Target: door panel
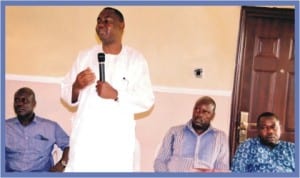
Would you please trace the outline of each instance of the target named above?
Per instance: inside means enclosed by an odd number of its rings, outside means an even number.
[[[249,123],[255,123],[259,114],[266,111],[273,112],[278,115],[282,126],[282,139],[294,142],[294,134],[295,130],[294,123],[294,86],[294,9],[288,9],[268,8],[250,7],[242,7],[238,50],[232,104],[230,131],[231,157],[233,156],[237,146],[241,140],[239,130],[247,134],[247,137],[256,137],[256,124],[249,124],[245,129],[241,124],[241,113],[247,113],[247,119]]]

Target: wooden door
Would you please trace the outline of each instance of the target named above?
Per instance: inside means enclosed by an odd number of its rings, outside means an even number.
[[[259,114],[266,111],[273,112],[279,116],[282,127],[282,139],[294,142],[295,121],[294,108],[294,94],[295,90],[294,79],[294,46],[295,42],[294,35],[294,9],[288,9],[269,8],[247,7],[242,7],[238,50],[237,57],[234,86],[232,98],[232,103],[230,132],[231,158],[233,156],[242,136],[244,136],[240,126],[241,122],[241,118],[247,118],[249,123],[255,123]],[[248,124],[248,128],[244,132],[248,137],[252,137],[256,136],[256,128],[255,124]]]

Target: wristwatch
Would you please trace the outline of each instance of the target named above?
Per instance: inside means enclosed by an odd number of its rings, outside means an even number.
[[[65,160],[61,160],[61,163],[63,167],[66,167],[67,166],[67,162]]]

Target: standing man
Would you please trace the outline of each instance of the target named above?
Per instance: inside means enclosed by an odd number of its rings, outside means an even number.
[[[229,150],[228,139],[224,132],[212,127],[210,123],[214,119],[216,106],[215,102],[211,97],[205,96],[197,100],[194,106],[192,117],[185,125],[181,125],[170,128],[163,140],[163,142],[154,163],[154,168],[155,172],[193,172],[197,171],[202,172],[224,172],[229,170]]]
[[[122,44],[122,37],[125,26],[124,17],[120,11],[111,7],[107,7],[102,10],[97,18],[96,32],[103,45],[97,45],[88,50],[81,52],[71,70],[66,76],[62,83],[62,98],[71,105],[78,106],[77,112],[74,119],[71,140],[70,159],[66,171],[73,172],[124,172],[133,171],[133,159],[135,143],[135,125],[134,114],[146,111],[150,109],[154,102],[154,96],[150,79],[147,62],[142,54],[136,50]],[[105,53],[105,81],[98,80],[99,69],[98,66],[98,53]]]
[[[68,161],[69,141],[69,137],[61,127],[55,122],[38,116],[33,112],[36,105],[35,95],[32,89],[25,87],[19,89],[14,96],[14,110],[17,116],[6,120],[5,123],[5,168],[7,172],[46,172],[48,171],[59,172],[63,171]],[[63,152],[62,157],[55,166],[52,154],[55,143]]]
[[[265,112],[258,116],[257,123],[257,127],[258,137],[249,139],[242,143],[238,148],[232,161],[232,168],[231,168],[233,172],[266,172],[270,173],[279,172],[295,172],[295,144],[290,142],[282,141],[280,139],[281,132],[279,120],[277,116],[273,113],[269,112]]]

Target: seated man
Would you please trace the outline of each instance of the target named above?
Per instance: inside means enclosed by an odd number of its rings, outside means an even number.
[[[229,150],[228,139],[224,132],[212,127],[210,123],[214,119],[216,105],[214,100],[208,96],[204,96],[197,100],[194,106],[192,117],[186,124],[173,127],[170,129],[164,138],[163,142],[154,163],[154,168],[155,172],[218,172],[229,171]]]
[[[242,143],[238,148],[232,161],[232,168],[231,168],[233,172],[291,172],[295,171],[295,147],[294,143],[279,140],[281,133],[279,121],[278,117],[274,114],[270,112],[265,112],[260,115],[257,120],[257,127],[258,137],[249,139]]]
[[[27,172],[45,171],[62,172],[68,161],[69,141],[69,137],[61,127],[56,122],[39,117],[33,111],[36,105],[35,94],[30,88],[21,88],[14,94],[14,110],[17,116],[5,121],[5,168],[7,172],[14,172],[29,171]],[[55,166],[53,162],[52,151],[55,144],[64,151],[60,160]]]

